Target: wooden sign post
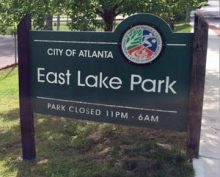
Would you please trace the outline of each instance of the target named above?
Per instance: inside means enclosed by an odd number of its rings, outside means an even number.
[[[18,64],[19,68],[19,95],[20,117],[21,135],[22,149],[23,159],[26,160],[33,160],[36,158],[35,145],[34,121],[32,105],[31,92],[31,83],[30,68],[31,70],[30,63],[30,56],[29,33],[31,29],[31,16],[27,15],[23,19],[20,24],[19,23],[17,34],[18,32],[18,56],[19,60]]]
[[[66,117],[102,122],[167,130],[187,131],[187,151],[190,157],[198,157],[199,138],[200,134],[205,72],[205,64],[207,45],[207,25],[200,16],[196,16],[195,27],[195,34],[189,33],[174,33],[163,19],[151,14],[136,14],[124,20],[113,33],[95,32],[71,32],[31,31],[31,16],[26,16],[18,27],[19,77],[20,111],[23,160],[32,160],[36,158],[34,134],[34,123],[33,112]]]
[[[203,102],[204,88],[206,68],[207,45],[208,37],[208,25],[204,18],[203,19],[202,15],[196,14],[195,17],[194,31],[193,48],[193,56],[192,65],[190,89],[189,105],[188,109],[189,109],[187,133],[187,151],[189,156],[198,158],[199,152],[200,137],[202,116]]]

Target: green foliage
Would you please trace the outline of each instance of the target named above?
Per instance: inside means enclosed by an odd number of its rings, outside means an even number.
[[[118,15],[126,16],[131,14],[143,12],[152,13],[156,14],[162,17],[166,20],[173,26],[174,22],[185,20],[189,17],[189,13],[193,8],[200,7],[205,4],[207,0],[160,0],[155,1],[151,0],[86,0],[82,1],[76,0],[32,0],[28,1],[24,0],[0,0],[0,33],[5,33],[9,26],[16,26],[20,21],[24,15],[28,14],[32,14],[33,24],[35,29],[46,29],[46,19],[55,15],[61,14],[65,14],[69,16],[71,20],[68,25],[71,30],[90,30],[94,31],[98,28],[102,28],[108,31],[112,31],[115,18]],[[102,20],[97,20],[97,17],[101,17]]]
[[[5,0],[0,0],[0,33],[4,33],[3,34],[7,31],[7,27],[12,24],[13,24],[13,16],[7,12],[9,11],[9,10],[12,6],[11,1]]]
[[[39,29],[45,29],[45,19],[49,16],[60,14],[64,13],[66,5],[66,0],[46,0],[48,1],[42,0],[32,0],[28,1],[24,0],[0,0],[0,26],[1,24],[0,33],[4,34],[6,31],[7,27],[12,26],[17,26],[18,24],[25,15],[30,14],[32,15],[33,24],[34,28]]]
[[[153,1],[152,0],[150,4],[149,2],[149,8],[151,13],[154,13],[166,20],[169,24],[170,22],[171,27],[174,28],[174,23],[178,22],[183,21],[183,20],[188,21],[191,10],[192,10],[198,6],[198,4],[197,0],[160,0],[155,2]]]
[[[87,31],[89,30],[93,32],[98,24],[96,20],[95,7],[96,7],[94,2],[90,0],[78,1],[74,0],[70,0],[68,3],[68,5],[66,13],[71,19],[71,21],[68,25],[71,30],[82,30]]]
[[[67,15],[69,15],[72,21],[69,25],[70,29],[75,30],[94,30],[100,27],[104,28],[107,31],[111,31],[113,28],[113,22],[116,16],[119,15],[126,16],[131,14],[144,12],[157,14],[163,18],[170,23],[172,28],[173,28],[174,23],[179,21],[188,20],[189,16],[191,10],[202,4],[200,3],[207,0],[160,0],[156,1],[150,0],[117,0],[113,1],[109,0],[86,0],[81,2],[74,0],[70,0],[68,6]],[[97,21],[97,16],[101,17],[103,21]]]

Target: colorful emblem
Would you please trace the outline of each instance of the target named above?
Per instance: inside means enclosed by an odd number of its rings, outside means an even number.
[[[147,25],[138,25],[128,30],[124,35],[122,39],[122,50],[127,59],[137,64],[145,64],[150,62],[156,59],[160,53],[162,49],[162,39],[158,31],[155,29]]]

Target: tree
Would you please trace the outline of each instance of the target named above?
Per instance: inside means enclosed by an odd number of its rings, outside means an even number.
[[[186,0],[188,1],[182,0],[161,0],[156,2],[150,3],[150,11],[153,12],[167,21],[170,25],[173,30],[174,26],[174,23],[180,21],[184,20],[188,14],[187,14],[192,7],[192,1],[194,0]]]
[[[96,1],[94,0],[85,0],[81,1],[75,0],[69,0],[68,3],[66,11],[67,16],[70,17],[71,21],[69,24],[68,24],[71,30],[89,30],[94,31],[99,24],[96,19],[97,16],[96,15],[95,11],[96,5]]]
[[[190,13],[193,9],[198,7],[200,3],[199,1],[197,0],[161,0],[151,4],[151,8],[149,8],[153,10],[153,12],[162,17],[170,24],[171,28],[174,28],[174,23],[177,22],[182,21],[186,20],[185,21],[189,20]],[[200,2],[202,0],[199,0]]]
[[[65,10],[67,2],[66,0],[35,0],[32,2],[31,15],[32,13],[33,24],[35,28],[40,29],[52,30],[53,18],[54,15],[65,13]]]
[[[0,32],[4,32],[7,26],[14,25],[18,24],[24,15],[28,14],[32,14],[33,26],[37,29],[52,29],[52,20],[54,15],[66,14],[72,21],[68,24],[71,30],[96,30],[100,27],[106,31],[112,31],[115,19],[117,15],[125,16],[141,12],[144,12],[156,14],[160,16],[169,22],[173,26],[174,22],[184,19],[189,16],[189,12],[195,7],[201,6],[201,5],[208,0],[159,0],[156,1],[152,0],[87,0],[80,1],[78,0],[28,0],[30,1],[22,0],[0,0]],[[97,20],[99,16],[102,20]]]
[[[66,0],[32,0],[28,1],[24,0],[0,0],[0,26],[1,24],[0,32],[3,33],[5,32],[8,26],[17,25],[26,14],[31,14],[32,16],[33,26],[37,29],[46,29],[51,30],[52,28],[52,19],[53,15],[57,14],[61,14],[65,12]]]
[[[193,8],[197,7],[199,2],[201,5],[201,1],[207,1],[205,0],[159,0],[155,1],[151,0],[113,0],[115,1],[109,0],[86,0],[84,1],[70,0],[68,7],[68,14],[72,20],[72,21],[69,25],[72,30],[81,30],[79,29],[88,30],[94,30],[98,26],[104,28],[105,31],[112,31],[113,27],[114,21],[117,15],[121,15],[124,16],[133,14],[141,12],[144,12],[156,14],[160,16],[169,22],[172,28],[174,26],[174,22],[179,21],[186,19],[189,15],[189,13]],[[101,17],[103,23],[97,22],[97,16]]]
[[[125,15],[140,12],[144,12],[142,11],[146,8],[147,2],[150,0],[113,0],[115,1],[109,0],[87,0],[83,1],[71,0],[69,2],[67,15],[69,15],[72,20],[72,21],[69,25],[71,29],[76,30],[82,29],[87,30],[95,30],[97,26],[100,27],[104,28],[105,31],[112,31],[113,27],[114,21],[117,15],[122,14],[120,15]],[[102,22],[98,22],[97,19],[98,15],[104,21]]]
[[[96,8],[96,12],[103,20],[105,25],[104,28],[105,31],[112,31],[113,27],[113,22],[114,24],[115,17],[121,13],[121,9],[119,8],[123,5],[123,1],[117,0],[113,1],[113,2],[110,0],[98,0],[99,7]]]
[[[14,23],[15,14],[14,13],[10,14],[9,11],[9,10],[12,6],[12,1],[4,0],[0,0],[0,33],[4,33],[3,34],[6,32],[7,28],[8,27],[13,25]]]

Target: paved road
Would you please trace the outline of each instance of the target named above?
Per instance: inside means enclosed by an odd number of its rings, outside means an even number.
[[[200,146],[199,159],[193,159],[194,168],[196,173],[196,177],[220,177],[220,125],[219,102],[219,90],[220,86],[219,71],[220,49],[220,17],[219,0],[209,0],[209,6],[203,8],[199,10],[204,15],[208,22],[210,26],[209,32],[208,49],[207,59],[206,74],[205,93],[204,98],[203,115],[202,122]]]
[[[14,37],[10,36],[1,36],[0,34],[0,69],[5,67],[9,65],[11,65],[15,63],[15,46]]]

